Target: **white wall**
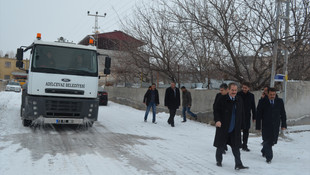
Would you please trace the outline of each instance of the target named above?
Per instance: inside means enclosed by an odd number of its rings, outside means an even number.
[[[287,102],[285,106],[289,125],[306,124],[310,124],[310,82],[289,82],[287,90]],[[208,123],[212,123],[213,117],[213,113],[212,109],[215,96],[218,90],[203,90],[189,89],[192,95],[193,103],[191,108],[194,113],[198,113],[199,121]],[[109,94],[109,99],[127,105],[140,109],[144,110],[145,106],[142,102],[145,93],[147,89],[145,88],[127,88],[105,87]],[[159,91],[160,104],[157,111],[167,111],[167,109],[163,106],[164,102],[164,97],[165,89],[158,89]],[[254,91],[256,106],[261,95],[261,91]],[[180,114],[181,110],[179,108],[178,113]],[[282,98],[282,93],[278,95]]]

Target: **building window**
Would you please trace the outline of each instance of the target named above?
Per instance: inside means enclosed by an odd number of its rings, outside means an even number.
[[[10,78],[10,75],[4,75],[4,79],[7,80],[11,79]]]
[[[5,67],[7,68],[11,68],[11,62],[5,62]]]

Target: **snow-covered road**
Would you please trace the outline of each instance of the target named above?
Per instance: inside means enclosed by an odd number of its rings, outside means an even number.
[[[78,128],[67,126],[50,125],[34,128],[27,128],[22,126],[19,114],[20,106],[20,93],[8,92],[0,92],[0,175],[10,174],[14,175],[25,174],[70,174],[74,175],[83,174],[122,174],[177,174],[192,175],[196,174],[209,175],[249,174],[260,175],[276,174],[287,175],[301,174],[310,175],[310,126],[289,127],[286,137],[280,138],[278,143],[274,148],[274,158],[271,164],[267,164],[260,153],[261,145],[261,138],[251,134],[249,141],[250,152],[240,152],[244,165],[249,166],[250,170],[235,171],[233,155],[230,150],[224,155],[223,168],[215,166],[215,149],[213,145],[215,127],[192,121],[181,123],[181,117],[176,117],[176,127],[172,128],[167,123],[168,113],[158,113],[157,118],[158,124],[151,124],[151,114],[147,123],[143,122],[144,111],[137,110],[129,107],[110,102],[108,106],[101,106],[98,120],[92,128],[86,129],[82,127]]]

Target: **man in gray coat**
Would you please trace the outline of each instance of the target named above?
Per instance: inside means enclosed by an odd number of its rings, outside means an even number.
[[[186,122],[186,112],[196,119],[197,121],[197,115],[191,112],[190,109],[192,105],[192,101],[191,94],[184,86],[181,87],[182,93],[182,101],[183,111],[182,109],[183,121],[181,122]]]

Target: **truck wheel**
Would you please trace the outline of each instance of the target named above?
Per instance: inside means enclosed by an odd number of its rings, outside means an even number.
[[[22,123],[24,127],[28,127],[32,124],[32,120],[23,119]]]

